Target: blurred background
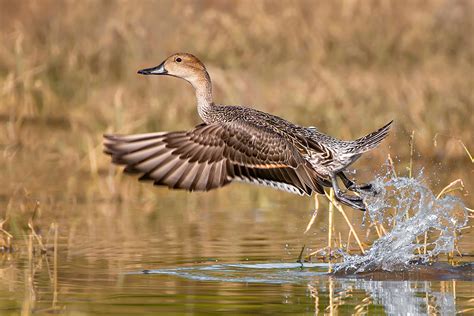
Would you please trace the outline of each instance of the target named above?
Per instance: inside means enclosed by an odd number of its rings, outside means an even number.
[[[102,134],[108,132],[132,133],[168,130],[188,129],[199,123],[192,87],[174,78],[142,77],[136,74],[137,69],[156,65],[169,55],[178,51],[194,53],[206,64],[213,81],[216,103],[246,105],[281,116],[300,125],[314,126],[331,135],[344,139],[360,137],[394,119],[393,132],[380,149],[367,155],[355,167],[363,171],[360,176],[370,178],[390,154],[403,170],[410,164],[410,134],[414,135],[414,169],[435,167],[436,177],[444,182],[462,176],[469,191],[473,188],[473,170],[468,151],[473,152],[474,98],[474,3],[470,1],[295,1],[291,2],[141,1],[139,5],[131,1],[20,1],[0,0],[0,137],[3,183],[0,193],[6,200],[20,186],[41,195],[53,185],[62,192],[84,186],[78,180],[111,172],[109,159],[102,152]],[[87,194],[101,198],[108,194],[99,185]]]
[[[396,135],[387,141],[393,146],[393,155],[404,156],[407,152],[407,136],[414,130],[417,150],[425,161],[466,160],[466,154],[455,140],[462,139],[469,149],[473,142],[474,54],[472,33],[474,26],[472,1],[319,1],[277,2],[141,1],[139,6],[130,1],[16,1],[2,0],[0,16],[1,34],[0,59],[2,143],[11,146],[32,146],[33,140],[22,127],[31,124],[40,124],[52,129],[69,129],[74,146],[53,146],[62,152],[72,149],[79,158],[88,153],[87,138],[97,145],[104,131],[130,132],[189,128],[198,122],[192,89],[184,83],[171,79],[138,77],[135,70],[157,64],[170,54],[179,51],[192,52],[205,62],[213,79],[216,101],[225,104],[243,104],[274,113],[304,125],[314,125],[331,134],[343,138],[354,138],[366,133],[392,119],[396,121]]]
[[[9,219],[3,227],[17,237],[27,230],[27,221],[35,214],[36,226],[46,232],[51,221],[58,222],[70,256],[81,254],[90,262],[96,262],[98,254],[84,255],[100,244],[111,257],[107,267],[143,266],[144,259],[135,257],[139,244],[146,248],[153,233],[160,234],[155,245],[163,255],[170,247],[161,238],[169,241],[186,260],[204,256],[227,256],[232,260],[252,257],[249,246],[257,238],[268,238],[268,253],[257,248],[254,256],[294,257],[301,244],[301,234],[310,218],[313,201],[267,189],[237,184],[209,193],[176,192],[139,183],[132,177],[124,177],[102,152],[102,134],[111,132],[128,133],[188,129],[200,123],[191,86],[174,78],[138,76],[136,70],[156,65],[174,52],[192,52],[205,63],[213,81],[215,102],[223,104],[246,105],[275,114],[301,125],[316,126],[325,133],[344,139],[360,137],[394,119],[395,123],[392,133],[379,149],[368,154],[355,165],[357,179],[368,180],[386,169],[382,166],[390,154],[399,173],[407,176],[410,163],[410,137],[414,135],[413,175],[423,169],[427,180],[436,192],[457,178],[462,178],[465,189],[457,194],[473,207],[474,171],[469,152],[474,154],[474,2],[469,0],[393,1],[114,1],[0,0],[0,218]],[[326,224],[323,213],[311,241],[315,245]],[[352,221],[361,223],[362,213],[349,211]],[[212,248],[215,238],[223,240],[225,248]],[[120,249],[122,257],[111,250],[112,245]],[[169,259],[155,255],[150,262]],[[40,215],[33,211],[39,201]]]

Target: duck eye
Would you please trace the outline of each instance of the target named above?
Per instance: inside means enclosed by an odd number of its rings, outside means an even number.
[[[177,57],[175,61],[179,63],[183,60],[182,59],[178,57],[178,59]]]

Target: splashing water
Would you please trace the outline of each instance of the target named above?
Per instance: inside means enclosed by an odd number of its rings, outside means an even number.
[[[467,221],[467,211],[462,201],[458,198],[451,196],[447,196],[437,199],[433,193],[422,181],[422,173],[415,178],[398,177],[388,173],[383,176],[377,177],[373,184],[378,192],[376,196],[368,196],[364,197],[368,207],[367,213],[371,221],[391,227],[390,231],[379,239],[375,241],[371,248],[363,255],[351,255],[343,253],[343,262],[335,266],[335,272],[344,273],[359,273],[379,270],[392,271],[399,271],[404,270],[414,263],[426,263],[439,254],[453,251],[456,239],[456,231],[465,225]],[[426,247],[424,243],[425,233],[429,236]]]

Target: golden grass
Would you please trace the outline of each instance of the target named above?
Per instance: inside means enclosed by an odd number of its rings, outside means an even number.
[[[232,2],[142,1],[139,5],[131,1],[15,1],[1,0],[0,5],[0,139],[3,163],[15,164],[21,151],[34,152],[58,162],[58,168],[93,175],[109,173],[109,159],[102,154],[101,135],[106,132],[140,132],[189,128],[199,122],[191,89],[186,83],[168,78],[147,78],[138,76],[135,70],[158,63],[174,51],[192,51],[207,64],[214,82],[216,101],[229,104],[245,104],[277,114],[303,125],[313,125],[330,134],[346,139],[358,137],[395,118],[396,123],[392,134],[377,151],[370,153],[370,166],[381,164],[385,158],[384,148],[391,148],[395,157],[405,162],[410,154],[405,144],[409,133],[416,131],[418,155],[413,160],[434,163],[467,164],[471,159],[464,154],[473,148],[474,53],[472,34],[474,6],[472,1],[445,2],[440,0],[426,1],[295,1],[291,6],[283,2]],[[110,185],[108,189],[96,186],[96,197],[125,197]],[[473,180],[465,179],[467,188],[474,187]],[[77,184],[72,180],[62,186],[72,188]],[[463,169],[455,169],[456,177],[461,177]],[[31,126],[41,128],[42,132],[33,131]],[[15,190],[9,186],[7,195]]]
[[[0,64],[1,114],[11,125],[8,141],[21,142],[21,128],[25,121],[35,119],[53,124],[65,124],[77,133],[81,132],[81,149],[84,155],[89,149],[85,138],[89,136],[97,144],[99,135],[105,131],[128,131],[180,128],[187,128],[197,122],[191,90],[184,83],[166,79],[147,79],[136,76],[136,69],[158,63],[169,54],[176,51],[193,51],[205,61],[214,79],[217,100],[224,103],[249,104],[281,115],[305,125],[316,125],[327,132],[345,138],[356,137],[379,126],[392,118],[396,119],[396,129],[402,134],[415,129],[420,140],[419,149],[424,156],[433,156],[432,139],[437,132],[459,137],[472,147],[472,111],[474,82],[473,75],[472,2],[418,1],[343,1],[279,3],[269,2],[215,2],[145,1],[138,5],[133,2],[86,1],[74,2],[42,1],[41,5],[34,1],[5,1],[1,3]],[[462,148],[451,148],[440,155],[451,158],[460,156]],[[368,112],[372,118],[364,121]],[[400,145],[394,138],[391,144]]]

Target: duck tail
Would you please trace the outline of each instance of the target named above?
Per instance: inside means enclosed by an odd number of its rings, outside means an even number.
[[[379,129],[378,130],[360,138],[353,141],[350,151],[355,154],[361,154],[370,150],[376,147],[380,144],[382,140],[388,136],[393,120],[384,126]]]

